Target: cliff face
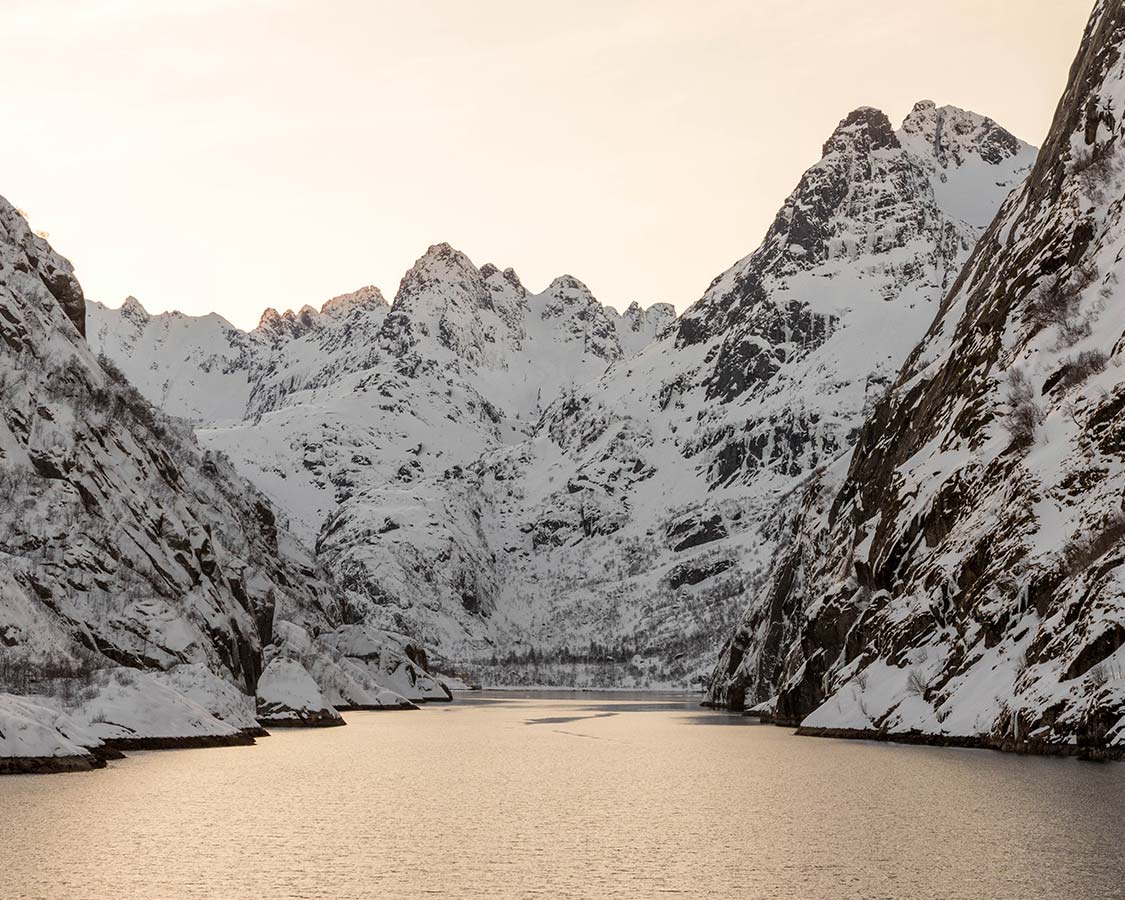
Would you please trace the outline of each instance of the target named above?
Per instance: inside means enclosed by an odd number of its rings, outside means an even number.
[[[240,477],[224,454],[201,448],[188,424],[156,410],[105,356],[94,356],[74,322],[84,323],[84,298],[67,262],[30,231],[22,215],[0,198],[0,723],[0,772],[54,771],[100,765],[114,749],[248,743],[259,729],[256,714],[273,721],[341,722],[333,706],[403,707],[415,700],[448,699],[449,693],[426,672],[426,654],[407,638],[344,622],[346,610],[339,589],[279,521],[265,497]],[[121,311],[130,335],[149,318],[134,300]],[[373,298],[336,298],[324,316],[343,315],[347,307]]]
[[[740,706],[776,698],[775,713],[783,721],[828,729],[858,729],[1061,749],[1080,746],[1092,753],[1119,752],[1125,733],[1125,602],[1122,595],[1125,471],[1122,442],[1125,387],[1119,374],[1125,311],[1121,290],[1123,168],[1119,149],[1125,91],[1125,8],[1108,0],[1095,8],[1045,145],[1027,182],[1006,201],[943,302],[934,321],[864,425],[853,455],[808,488],[791,540],[724,651],[710,688],[712,701]]]
[[[0,199],[0,488],[4,493],[0,521],[0,644],[31,658],[86,650],[124,666],[167,668],[178,664],[202,663],[252,694],[260,673],[262,649],[271,639],[275,613],[281,608],[324,612],[317,590],[304,586],[313,562],[279,533],[269,504],[236,476],[229,462],[198,447],[190,430],[153,409],[110,363],[103,367],[81,338],[85,317],[83,296],[69,264],[30,231],[20,213]]]

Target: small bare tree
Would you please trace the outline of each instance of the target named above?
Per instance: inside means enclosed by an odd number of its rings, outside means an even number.
[[[907,693],[915,696],[924,697],[928,690],[929,686],[928,680],[925,676],[920,668],[915,667],[910,670],[907,680]]]
[[[1034,444],[1038,428],[1042,418],[1042,412],[1037,402],[1030,381],[1021,369],[1012,369],[1008,377],[1008,388],[1007,403],[1009,410],[1004,423],[1011,438],[1011,446],[1020,450],[1026,450]]]

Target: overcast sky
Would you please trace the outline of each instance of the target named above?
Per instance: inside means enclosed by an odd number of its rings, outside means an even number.
[[[839,120],[857,105],[879,106],[898,124],[918,98],[963,106],[991,116],[1023,139],[1039,144],[1046,132],[1092,0],[567,0],[322,0],[314,3],[265,0],[1,0],[5,88],[0,94],[0,189],[74,264],[88,296],[115,306],[132,293],[151,311],[219,312],[241,327],[254,326],[264,306],[297,307],[374,282],[391,298],[403,273],[432,242],[449,241],[477,262],[513,266],[533,291],[565,271],[581,279],[606,303],[668,301],[681,310],[700,296],[712,277],[757,245],[776,211]]]

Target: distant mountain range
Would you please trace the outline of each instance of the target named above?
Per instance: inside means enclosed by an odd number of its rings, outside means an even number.
[[[851,446],[866,414],[889,385],[1007,193],[1028,174],[1036,152],[985,117],[923,101],[896,131],[880,111],[861,108],[843,119],[780,212],[761,246],[714,281],[700,300],[677,320],[667,304],[618,313],[598,303],[580,281],[563,275],[540,294],[529,294],[513,271],[481,267],[446,245],[433,246],[406,275],[391,306],[373,286],[298,312],[265,311],[259,328],[244,334],[216,316],[149,315],[131,298],[118,311],[90,304],[87,327],[92,345],[115,361],[152,403],[195,421],[202,444],[224,454],[262,491],[344,587],[348,616],[413,636],[443,660],[488,681],[690,686],[709,670],[722,637],[765,570],[780,537],[778,517],[801,480]]]

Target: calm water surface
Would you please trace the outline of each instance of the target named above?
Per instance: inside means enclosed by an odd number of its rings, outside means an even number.
[[[1014,757],[983,751],[928,749],[794,737],[786,730],[696,708],[694,699],[631,696],[484,694],[420,712],[349,713],[347,728],[280,732],[250,748],[139,753],[98,773],[0,778],[0,898],[60,900],[153,900],[271,898],[654,898],[666,895],[706,898],[1125,898],[1125,765]]]

